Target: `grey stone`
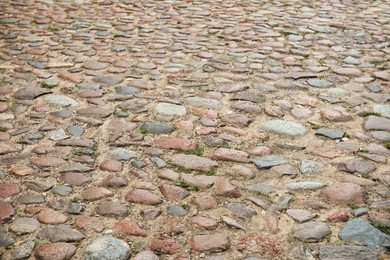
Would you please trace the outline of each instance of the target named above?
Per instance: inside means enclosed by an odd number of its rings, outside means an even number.
[[[327,137],[331,139],[342,139],[344,137],[345,133],[344,131],[327,128],[321,128],[317,130],[315,134],[316,135]]]
[[[115,91],[117,94],[124,95],[132,95],[136,94],[140,92],[139,88],[134,87],[118,86],[119,87],[115,87]]]
[[[116,76],[98,76],[94,78],[93,77],[93,81],[97,82],[95,83],[100,83],[109,86],[111,86],[119,84],[123,81],[123,78]]]
[[[371,92],[378,93],[382,91],[381,87],[379,85],[375,84],[367,84],[366,86]]]
[[[170,215],[182,217],[188,214],[188,211],[182,207],[178,205],[172,205],[168,207],[168,212]]]
[[[175,129],[176,128],[169,124],[162,124],[148,123],[144,123],[140,128],[140,130],[145,130],[149,133],[154,134],[167,134],[172,133]]]
[[[28,100],[32,100],[42,95],[52,93],[52,91],[44,88],[36,87],[25,87],[27,88],[22,88],[17,91],[14,95],[15,99]]]
[[[382,116],[385,117],[390,118],[390,105],[383,105],[377,104],[379,105],[374,105],[373,108],[373,112],[378,113]]]
[[[67,128],[67,132],[71,135],[76,137],[80,137],[82,136],[84,132],[84,128],[81,127],[76,125],[71,125]]]
[[[117,148],[115,149],[110,151],[108,155],[109,157],[110,158],[116,160],[126,160],[126,161],[130,160],[139,156],[139,154],[133,151],[122,148]]]
[[[264,194],[268,194],[276,192],[277,190],[276,188],[270,185],[265,184],[261,183],[257,183],[257,184],[248,185],[246,188],[250,191],[258,192]]]
[[[162,159],[158,157],[151,157],[150,160],[154,163],[155,163],[157,167],[161,169],[161,168],[165,168],[166,166],[166,162]]]
[[[314,25],[310,25],[308,28],[316,32],[327,33],[333,33],[337,32],[338,29],[333,27],[323,26]]]
[[[288,162],[285,158],[280,156],[275,155],[271,155],[269,156],[262,157],[260,158],[256,158],[252,160],[252,161],[258,169],[268,169],[275,166],[285,164],[289,163]]]
[[[191,170],[202,171],[209,171],[213,168],[219,165],[218,164],[218,163],[208,158],[203,157],[194,155],[176,154],[171,157],[171,162],[176,165],[185,169]]]
[[[50,241],[51,242],[72,242],[81,240],[85,238],[85,237],[82,233],[75,229],[74,229],[69,225],[65,225],[61,224],[53,227],[49,227],[45,228],[38,233],[37,237],[40,239],[46,239]]]
[[[124,241],[111,236],[105,236],[95,239],[86,249],[84,255],[84,260],[128,260],[131,255],[131,250],[128,244]]]
[[[343,60],[344,63],[353,65],[357,65],[361,64],[361,62],[355,58],[350,56],[349,56],[344,59]]]
[[[49,139],[56,141],[65,139],[69,138],[69,134],[68,136],[65,131],[62,129],[58,129],[60,130],[51,131],[49,134]]]
[[[55,194],[65,197],[72,193],[73,189],[71,187],[65,186],[57,186],[55,187],[51,190],[54,194]]]
[[[39,221],[33,218],[17,218],[11,224],[9,229],[14,233],[18,235],[22,235],[32,233],[39,229],[40,225]]]
[[[371,133],[372,137],[379,141],[383,142],[387,142],[390,141],[390,133],[385,131],[372,131]]]
[[[196,97],[188,97],[190,98],[186,98],[186,103],[188,103],[190,105],[202,107],[214,109],[219,110],[223,108],[222,104],[217,100],[213,99],[204,98]]]
[[[12,260],[20,260],[27,259],[32,253],[35,247],[35,242],[31,240],[28,241],[23,243],[18,246],[18,247],[12,255]]]
[[[311,160],[302,160],[299,166],[299,168],[302,174],[314,174],[312,175],[318,174],[324,171],[325,169],[325,165],[321,163],[316,162]]]
[[[329,227],[326,223],[314,221],[310,221],[312,222],[308,222],[301,224],[295,224],[292,228],[292,233],[293,237],[303,242],[317,242],[321,241],[324,237],[332,233]]]
[[[335,245],[322,245],[320,248],[320,260],[334,260],[338,259],[343,260],[377,260],[382,259],[381,254],[378,250],[373,250],[364,246],[349,246],[339,245],[341,246]]]
[[[167,103],[158,103],[155,107],[154,109],[155,113],[165,115],[179,116],[183,116],[187,114],[187,109],[183,106]]]
[[[153,253],[155,252],[148,250],[144,250],[146,251],[139,252],[134,258],[134,260],[159,260],[160,258],[155,254]]]
[[[26,194],[18,197],[17,200],[19,203],[26,204],[40,204],[45,202],[45,198],[40,194]]]
[[[325,80],[315,79],[308,79],[307,82],[311,87],[320,88],[329,88],[334,87],[334,84],[331,82]]]
[[[45,97],[45,101],[49,103],[50,104],[61,106],[71,107],[75,107],[79,106],[79,103],[75,100],[67,96],[63,95],[49,95]]]
[[[265,99],[264,95],[258,94],[259,93],[249,92],[241,92],[243,93],[238,93],[234,95],[231,99],[232,100],[242,100],[249,101],[255,103],[261,103],[265,102],[266,99]]]
[[[390,236],[380,231],[373,226],[366,222],[360,219],[354,218],[356,219],[349,220],[339,234],[339,238],[344,241],[354,244],[365,245],[373,249],[390,243]]]
[[[147,165],[145,163],[139,160],[135,160],[131,162],[131,165],[136,168],[139,169],[143,168]]]
[[[231,218],[226,216],[222,216],[221,218],[222,220],[227,226],[232,227],[238,229],[247,230],[244,227],[235,220]]]
[[[0,246],[5,247],[11,246],[15,242],[13,238],[12,237],[8,235],[8,233],[2,224],[1,226],[0,224]]]
[[[288,183],[284,186],[288,189],[295,190],[314,190],[322,188],[326,186],[324,183],[312,181],[305,181],[303,182],[294,182]]]
[[[386,131],[390,131],[390,119],[382,117],[374,116],[368,116],[365,121],[363,125],[365,130],[373,130]]]
[[[231,203],[226,203],[225,206],[228,209],[236,216],[243,218],[251,218],[258,214],[256,212],[256,211],[251,208],[251,207],[241,203],[233,202],[229,202]]]
[[[307,131],[309,130],[302,125],[298,123],[290,121],[280,120],[270,120],[272,121],[267,121],[263,122],[260,126],[260,129],[277,134],[282,135],[284,135],[292,137],[300,137],[306,135]]]
[[[352,215],[356,217],[358,217],[368,214],[370,210],[369,208],[360,208],[356,209],[352,211],[351,212]]]

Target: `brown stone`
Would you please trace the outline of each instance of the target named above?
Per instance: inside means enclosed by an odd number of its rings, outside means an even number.
[[[98,217],[92,217],[84,216],[76,220],[75,225],[78,228],[84,230],[93,230],[97,232],[102,232],[104,228],[103,224],[101,222]]]
[[[212,219],[200,216],[197,216],[190,218],[189,221],[190,224],[207,230],[212,230],[216,229],[218,224],[217,221],[216,221]]]
[[[338,183],[323,189],[320,194],[327,199],[332,202],[339,205],[351,205],[364,203],[364,202],[368,197],[367,192],[360,186],[356,184],[350,183]]]
[[[151,250],[157,253],[164,254],[175,254],[181,252],[182,246],[173,238],[165,235],[161,235],[156,237],[151,241],[150,248]]]
[[[130,203],[135,203],[147,205],[157,205],[162,203],[163,201],[160,197],[154,194],[149,191],[141,189],[135,189],[127,193],[126,197],[125,197],[127,201],[132,202]]]
[[[186,151],[195,150],[198,146],[199,145],[195,142],[194,141],[183,138],[162,138],[155,141],[155,145],[158,147],[166,149],[172,149]]]
[[[208,251],[213,252],[218,252],[225,251],[230,248],[230,245],[228,237],[224,234],[220,233],[214,233],[216,234],[200,235],[195,235],[191,238],[190,243],[191,246],[195,251],[202,252]]]
[[[103,180],[102,185],[104,185],[110,187],[116,188],[123,187],[128,185],[128,181],[122,177],[118,176],[108,176]]]
[[[126,220],[120,220],[115,223],[115,230],[116,232],[128,235],[135,236],[140,236],[145,237],[149,234],[136,223],[132,221]]]
[[[63,70],[57,75],[62,79],[70,81],[74,83],[80,83],[84,81],[84,79],[81,75],[73,73],[70,73],[65,70]]]
[[[118,161],[114,160],[106,160],[100,164],[99,169],[106,171],[114,172],[118,172],[122,171],[123,167],[122,163]]]
[[[13,215],[15,214],[15,210],[12,206],[12,205],[6,202],[4,202],[0,201],[0,224],[6,223],[7,222],[11,220]]]
[[[53,225],[65,223],[68,219],[69,218],[65,215],[52,209],[48,208],[43,208],[39,213],[37,218],[39,222],[46,224],[51,224]]]
[[[0,198],[4,198],[11,197],[20,193],[20,189],[17,185],[8,183],[0,183]]]
[[[223,177],[219,177],[216,181],[214,185],[214,191],[215,195],[220,196],[233,198],[237,198],[242,196],[240,190],[240,188],[231,184],[227,179]]]
[[[67,243],[59,242],[57,243],[45,244],[37,248],[34,253],[34,257],[38,260],[67,260],[71,258],[76,252],[76,248],[74,245]]]
[[[81,196],[84,200],[91,201],[99,200],[108,197],[113,196],[113,192],[112,191],[102,187],[92,187],[94,188],[87,189],[81,192]]]
[[[334,107],[332,108],[323,110],[321,114],[322,118],[333,122],[343,122],[350,121],[354,118],[346,111],[346,109],[342,107]]]
[[[34,169],[30,167],[26,166],[15,166],[11,168],[10,171],[12,173],[15,175],[19,176],[23,176],[30,175],[34,173]]]
[[[31,160],[31,163],[37,166],[44,167],[58,167],[63,166],[68,163],[64,160],[59,158],[53,157],[39,157]]]
[[[114,202],[108,202],[100,204],[97,208],[96,206],[96,211],[99,215],[116,218],[117,217],[127,217],[129,214],[129,208],[124,205]]]
[[[215,198],[211,196],[196,196],[192,201],[193,204],[196,205],[199,210],[203,210],[214,209],[218,207],[217,202]]]
[[[222,148],[217,148],[212,155],[212,158],[215,159],[220,160],[237,162],[248,163],[249,161],[249,154],[248,154],[244,152],[232,149]]]
[[[326,220],[333,223],[342,222],[347,222],[349,219],[349,217],[347,213],[342,211],[340,212],[338,212],[334,213],[326,218]]]
[[[161,184],[159,187],[160,191],[163,195],[165,197],[169,199],[170,200],[179,201],[184,199],[189,195],[188,191],[180,187],[166,184]]]
[[[259,146],[252,148],[249,151],[248,149],[248,154],[255,156],[264,156],[271,155],[272,153],[272,149],[268,147],[264,146]]]

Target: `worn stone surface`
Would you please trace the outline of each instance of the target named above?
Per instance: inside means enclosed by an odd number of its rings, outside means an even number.
[[[146,259],[310,259],[321,257],[321,247],[344,244],[347,256],[362,259],[376,253],[358,249],[355,255],[336,234],[351,218],[361,218],[373,225],[389,227],[388,217],[390,176],[388,166],[390,132],[389,1],[235,1],[231,0],[185,1],[155,1],[29,0],[21,1],[1,0],[0,5],[0,179],[0,259],[46,259]],[[321,232],[312,237],[300,234],[297,240],[289,232],[292,226],[306,224],[317,219],[326,222],[334,233],[321,238]],[[134,252],[120,242],[121,254],[90,246],[96,240],[111,235],[125,242]],[[46,257],[34,252],[54,239],[72,245],[72,255],[52,247]],[[193,238],[206,235],[217,240],[216,234],[225,234],[231,246],[223,243],[209,249]],[[323,251],[325,258],[337,257],[339,250]],[[318,244],[306,245],[307,239]]]
[[[129,245],[124,241],[111,236],[102,236],[92,241],[92,243],[88,245],[83,256],[85,260],[86,259],[91,260],[106,259],[110,259],[127,260],[131,255],[131,250]]]

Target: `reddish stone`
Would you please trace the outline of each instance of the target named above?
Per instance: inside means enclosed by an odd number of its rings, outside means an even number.
[[[81,197],[85,200],[89,201],[93,201],[105,198],[111,196],[113,196],[113,192],[105,188],[101,187],[94,187],[89,189],[88,189],[81,192]]]
[[[212,230],[216,229],[218,224],[217,221],[216,221],[212,219],[200,216],[197,216],[190,218],[189,221],[190,224],[207,230]]]
[[[109,176],[103,180],[102,184],[109,187],[117,188],[127,186],[128,184],[127,180],[122,177],[118,176]]]
[[[45,244],[39,247],[35,250],[34,255],[37,260],[67,260],[71,258],[76,252],[76,248],[74,245],[67,243],[59,242],[57,243]]]
[[[341,107],[334,107],[331,109],[325,109],[321,114],[324,119],[334,122],[342,122],[349,121],[353,119],[351,115],[347,112],[345,108]]]
[[[8,109],[8,104],[4,102],[0,102],[0,113],[6,112]]]
[[[12,206],[12,205],[6,202],[1,202],[0,200],[0,224],[6,223],[7,222],[11,220],[13,215],[15,214],[15,210]]]
[[[155,141],[155,145],[158,147],[166,149],[172,149],[186,151],[195,150],[198,146],[199,145],[195,142],[194,141],[183,138],[162,138]]]
[[[220,233],[214,233],[216,234],[200,235],[196,235],[191,238],[190,243],[191,247],[196,251],[201,252],[209,251],[214,252],[218,252],[225,251],[230,248],[230,245],[228,237],[224,234]]]
[[[228,173],[231,175],[236,176],[240,176],[244,177],[248,179],[252,179],[255,177],[255,173],[249,168],[245,166],[241,165],[235,165],[228,169]]]
[[[11,139],[11,135],[8,133],[4,132],[0,132],[0,141],[7,141]]]
[[[175,186],[166,184],[163,184],[159,186],[159,188],[164,197],[165,197],[171,200],[182,200],[188,196],[189,195],[188,191],[180,187]]]
[[[65,215],[52,209],[48,208],[43,208],[39,213],[37,218],[39,222],[46,224],[53,224],[53,225],[65,223],[68,219],[69,218]]]
[[[259,255],[265,255],[273,256],[277,255],[278,251],[279,251],[276,245],[272,240],[268,238],[263,236],[251,237],[249,235],[245,235],[242,239],[242,242],[237,246],[237,250],[240,251],[249,251],[252,253],[256,253]]]
[[[99,167],[101,170],[113,172],[118,172],[122,171],[123,167],[122,163],[118,161],[114,160],[107,160],[102,163],[101,163]]]
[[[31,163],[37,166],[44,167],[59,167],[64,165],[68,163],[64,160],[59,158],[53,157],[39,157],[31,160]]]
[[[99,218],[95,217],[89,217],[85,216],[80,218],[75,222],[76,227],[83,230],[93,230],[97,232],[102,232],[104,228],[104,227]]]
[[[10,169],[10,172],[18,176],[23,176],[30,175],[34,173],[34,169],[30,167],[26,166],[15,166]]]
[[[148,233],[144,230],[136,223],[132,221],[126,220],[120,220],[115,223],[115,228],[116,232],[128,235],[136,236],[140,236],[144,237],[148,236]]]
[[[182,246],[173,238],[165,235],[161,235],[156,237],[151,241],[150,248],[151,250],[157,253],[164,254],[175,254],[181,252]]]
[[[183,218],[181,217],[168,217],[170,218],[166,218],[161,221],[161,226],[165,227],[165,233],[169,234],[173,234],[175,235],[180,234],[184,232],[184,228],[185,226],[183,222]]]
[[[125,197],[127,201],[134,203],[142,204],[147,205],[157,205],[162,203],[163,201],[160,197],[146,190],[140,189],[135,189],[127,193],[126,197]]]
[[[220,149],[215,150],[213,154],[212,153],[212,158],[215,159],[229,161],[237,162],[248,163],[249,161],[249,156],[247,153],[240,151],[232,149],[222,148],[218,148]]]
[[[274,234],[278,233],[279,231],[278,222],[279,224],[279,217],[276,211],[275,211],[271,209],[267,211],[264,217],[264,219],[270,232]]]
[[[253,148],[249,150],[248,149],[248,154],[256,156],[264,156],[271,155],[272,153],[272,149],[268,147],[264,146],[258,146]]]
[[[76,83],[80,83],[84,81],[84,79],[81,75],[73,73],[68,72],[65,70],[63,70],[57,75],[61,78],[65,80],[67,80]]]
[[[195,197],[192,202],[195,206],[196,205],[199,210],[204,210],[213,209],[217,208],[217,202],[215,198],[211,196],[197,196],[199,197]]]
[[[240,191],[239,187],[232,185],[226,178],[222,177],[221,177],[217,179],[214,185],[214,191],[215,195],[220,196],[233,198],[237,198],[242,196]]]
[[[359,204],[363,203],[368,197],[367,192],[360,186],[356,184],[350,183],[338,183],[323,189],[320,194],[327,199],[336,204],[341,205],[346,205]]]
[[[347,213],[345,212],[337,212],[331,215],[326,218],[327,220],[328,221],[333,223],[340,222],[347,222],[349,219],[349,217]]]
[[[20,189],[17,185],[8,183],[0,183],[0,198],[5,198],[10,197],[16,195],[20,193]]]

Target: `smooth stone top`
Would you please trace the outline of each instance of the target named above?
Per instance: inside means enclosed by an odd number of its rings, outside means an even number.
[[[356,218],[348,221],[344,228],[343,228],[339,234],[340,239],[347,242],[356,244],[361,245],[365,245],[373,249],[390,243],[390,236],[380,231],[373,226],[366,222],[360,219]]]
[[[259,158],[256,158],[252,160],[252,161],[258,169],[267,169],[272,167],[275,166],[283,164],[287,164],[288,162],[285,158],[280,156],[275,155],[272,155],[263,157]]]
[[[292,137],[298,137],[306,135],[307,131],[309,130],[302,125],[298,123],[290,121],[280,120],[269,120],[271,121],[267,121],[263,122],[260,126],[260,129],[277,134],[282,135],[284,135]]]
[[[165,115],[179,116],[183,116],[187,114],[187,109],[183,106],[167,103],[158,103],[155,107],[154,109],[155,113]]]
[[[286,184],[285,187],[292,190],[313,190],[322,188],[326,186],[324,183],[312,181],[306,181],[302,182],[294,182]]]

